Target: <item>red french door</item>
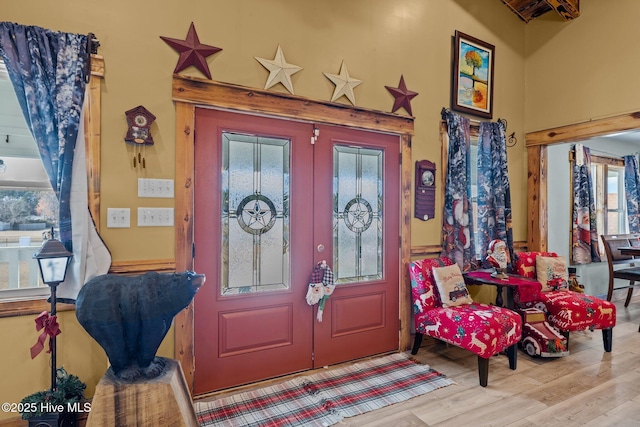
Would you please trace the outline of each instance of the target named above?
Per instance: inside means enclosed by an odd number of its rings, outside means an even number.
[[[400,210],[399,189],[400,161],[399,138],[396,136],[321,125],[319,143],[315,144],[314,173],[314,209],[317,213],[314,222],[314,263],[325,259],[333,269],[337,289],[326,302],[322,322],[314,321],[314,366],[319,367],[397,349],[399,341],[399,214]]]
[[[320,136],[312,143],[313,125],[304,123],[198,108],[196,112],[194,231],[195,252],[194,269],[207,275],[207,283],[197,294],[194,304],[195,394],[201,394],[392,350],[398,347],[399,137],[319,125]],[[308,306],[305,297],[314,264],[323,260],[335,271],[336,290],[326,303],[322,323],[317,318],[317,306]]]

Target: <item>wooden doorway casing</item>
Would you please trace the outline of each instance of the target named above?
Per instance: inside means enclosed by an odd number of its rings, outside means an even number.
[[[526,143],[528,162],[527,201],[527,248],[531,251],[546,251],[548,243],[548,212],[547,189],[547,146],[556,144],[581,141],[595,137],[613,133],[640,129],[640,111],[605,118],[528,133],[526,135]]]
[[[175,248],[176,270],[193,269],[193,258],[194,150],[195,108],[201,106],[262,115],[279,118],[342,126],[398,135],[401,141],[400,214],[400,257],[399,306],[400,319],[399,346],[401,350],[408,349],[410,344],[410,290],[406,270],[410,261],[411,241],[410,237],[412,168],[411,161],[411,138],[414,132],[414,117],[402,116],[340,104],[314,100],[302,97],[179,75],[173,75],[172,96],[176,110],[176,143]],[[187,383],[192,391],[195,366],[193,334],[194,313],[192,304],[175,317],[175,357],[181,364]]]

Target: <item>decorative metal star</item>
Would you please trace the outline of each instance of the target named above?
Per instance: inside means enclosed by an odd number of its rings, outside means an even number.
[[[355,87],[362,83],[362,81],[350,77],[345,63],[343,60],[339,75],[327,73],[323,73],[327,78],[331,80],[334,84],[336,86],[331,99],[332,102],[344,95],[355,106],[355,96],[353,90]]]
[[[400,81],[397,89],[390,86],[385,86],[386,88],[395,98],[394,104],[392,109],[392,113],[396,111],[402,107],[406,110],[409,115],[412,115],[412,111],[410,101],[419,94],[419,93],[408,90],[405,83],[403,75],[401,75]]]
[[[268,89],[278,83],[281,83],[290,93],[294,94],[293,85],[292,86],[291,76],[302,69],[302,67],[287,63],[280,45],[278,45],[276,54],[274,60],[256,57],[254,58],[263,65],[270,73],[264,88]]]
[[[161,36],[159,37],[180,54],[178,62],[174,71],[176,73],[192,65],[201,71],[209,79],[211,79],[211,74],[206,59],[209,56],[222,50],[221,48],[208,45],[201,44],[197,35],[194,25],[192,21],[185,41]]]

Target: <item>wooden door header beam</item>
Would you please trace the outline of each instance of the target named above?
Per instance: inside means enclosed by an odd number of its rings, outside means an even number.
[[[275,115],[281,117],[297,120],[347,126],[371,130],[378,129],[392,133],[414,135],[413,117],[381,112],[343,104],[319,101],[298,96],[191,77],[179,75],[174,75],[172,96],[174,101],[207,105],[255,114]]]
[[[626,114],[605,118],[597,119],[586,122],[558,127],[529,133],[526,134],[526,146],[547,145],[561,143],[580,141],[585,139],[622,131],[632,130],[640,128],[640,110]]]

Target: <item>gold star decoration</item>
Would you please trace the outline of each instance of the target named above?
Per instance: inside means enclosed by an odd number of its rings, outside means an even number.
[[[390,86],[385,86],[386,88],[395,98],[394,104],[392,109],[392,113],[396,111],[402,107],[406,110],[409,115],[412,115],[412,111],[410,101],[419,94],[419,93],[408,90],[405,83],[403,75],[401,75],[400,81],[397,89]]]
[[[256,60],[270,72],[269,76],[265,85],[265,89],[268,89],[278,83],[280,83],[292,94],[294,94],[293,85],[290,76],[303,69],[300,66],[287,63],[280,45],[278,45],[276,54],[273,60],[263,58],[255,57]]]
[[[206,59],[209,56],[222,50],[221,48],[203,44],[201,44],[197,35],[195,28],[194,23],[192,22],[185,40],[175,39],[161,36],[159,37],[180,54],[178,62],[174,71],[176,73],[192,65],[201,71],[209,79],[211,79],[211,74]]]
[[[350,77],[345,62],[343,61],[341,66],[340,73],[338,75],[327,73],[322,73],[336,86],[331,99],[332,102],[344,95],[355,106],[355,96],[353,90],[355,87],[362,83],[363,81]]]

